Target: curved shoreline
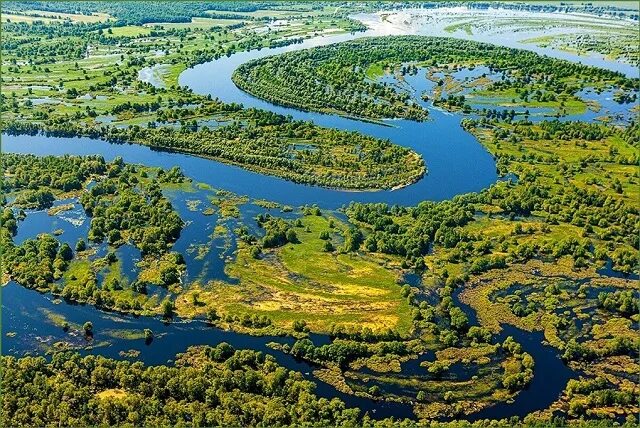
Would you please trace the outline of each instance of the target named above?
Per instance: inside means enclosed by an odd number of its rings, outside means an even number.
[[[523,343],[523,349],[534,357],[536,364],[533,380],[530,385],[518,393],[510,403],[498,403],[461,418],[471,422],[486,418],[497,419],[513,416],[523,417],[531,412],[546,408],[558,398],[564,389],[568,380],[577,375],[561,361],[555,349],[542,344],[542,334],[530,334],[511,326],[504,326],[503,331],[493,338],[497,341],[503,340],[509,335],[514,336],[519,343]],[[257,97],[236,84],[237,89],[245,94],[248,98],[239,97],[244,101],[248,99],[252,101],[257,100],[258,108],[265,108],[272,110],[269,105],[277,107],[278,111],[293,111],[308,114],[331,115],[322,111],[315,112]],[[456,294],[456,299],[470,319],[472,325],[478,325],[477,318],[473,310],[460,302]],[[179,77],[181,84],[185,82],[184,76],[190,76],[190,73],[198,74],[188,69]],[[555,380],[551,385],[544,379],[552,377],[548,373],[555,373]],[[198,69],[205,69],[214,63],[200,64]],[[235,84],[233,71],[228,79]],[[230,102],[236,102],[240,100],[231,98],[223,101]],[[452,113],[452,117],[462,118],[461,114]],[[216,92],[207,92],[212,96],[219,96]],[[433,117],[433,110],[429,109],[430,116]],[[480,142],[476,140],[476,144],[482,146]],[[296,51],[304,47],[296,47]],[[338,114],[344,119],[350,119]]]
[[[220,171],[229,172],[229,176],[232,180],[241,177],[253,177],[255,180],[244,183],[245,189],[255,191],[259,194],[263,189],[254,189],[251,187],[257,183],[266,183],[266,187],[277,185],[281,185],[287,188],[282,192],[286,196],[292,195],[288,200],[302,196],[303,199],[312,200],[314,193],[318,188],[314,186],[296,184],[295,182],[290,182],[292,186],[282,184],[283,179],[273,179],[273,177],[265,177],[256,172],[247,171],[245,167],[240,168],[231,164],[227,163],[220,168],[221,162],[200,162],[192,160],[196,155],[188,155],[183,152],[177,152],[173,153],[164,151],[159,151],[150,146],[141,146],[130,151],[124,156],[125,160],[139,156],[143,158],[147,157],[157,164],[171,164],[176,161],[185,163],[191,167],[186,171],[189,176],[191,171],[196,171],[198,175],[214,183],[216,187],[228,188],[215,174]],[[340,397],[350,406],[355,406],[359,407],[365,412],[367,409],[380,410],[379,415],[376,411],[376,417],[382,417],[390,415],[403,417],[402,416],[406,411],[407,405],[400,406],[400,403],[389,403],[364,399],[353,396],[342,397],[340,393],[322,382],[317,381],[317,390],[319,396]],[[330,192],[320,194],[325,195],[340,195],[347,196],[348,198],[364,196],[368,197],[374,194],[374,200],[379,195],[381,200],[386,200],[393,199],[393,194],[405,192],[410,194],[409,202],[417,198],[417,200],[424,200],[426,196],[420,193],[420,188],[416,183],[408,184],[398,189],[382,190],[375,192],[354,190],[353,191],[321,188]],[[528,413],[533,410],[520,407],[514,403],[499,403],[486,409],[463,418],[469,420],[477,420],[485,417],[502,418],[522,412]],[[552,348],[546,347],[541,342],[537,336],[533,336],[524,332],[509,329],[513,335],[516,335],[518,340],[528,342],[526,350],[533,354],[537,352],[544,352],[551,357],[550,351],[557,354]],[[559,367],[555,364],[548,366],[537,364],[534,373],[534,383],[538,384],[540,380],[544,383],[544,377],[548,376],[552,378],[558,374]],[[515,399],[515,403],[521,400],[536,400],[531,395],[534,388],[533,383],[531,388],[520,392]],[[105,141],[100,141],[99,150],[109,155],[114,155],[113,144]],[[241,336],[239,340],[244,347],[256,347],[260,350],[262,346],[260,341],[252,341]],[[51,151],[62,150],[69,150],[69,147],[48,147],[56,145],[51,138],[45,136],[47,149]],[[201,338],[196,332],[193,338],[189,337],[183,337],[181,343],[192,341],[191,344],[196,345]],[[389,125],[369,124],[365,128],[371,131],[379,131],[384,127],[390,128]],[[211,330],[207,330],[207,335],[206,340],[215,340],[221,336],[218,331],[211,335]],[[298,362],[294,366],[294,370],[304,371],[308,369],[309,365]],[[421,128],[413,128],[402,120],[399,128],[398,133],[406,132],[406,128],[402,126],[409,126],[409,129],[413,130]],[[25,150],[31,147],[20,147],[21,139],[16,137],[14,144],[19,149]],[[308,191],[311,195],[305,195],[291,194],[287,195],[287,192],[304,192]],[[82,138],[73,138],[73,140],[79,140],[81,144],[90,141],[90,139]],[[546,393],[545,397],[555,399],[554,394],[548,394],[548,389],[542,389]],[[115,351],[112,349],[106,349],[102,351],[98,349],[96,352],[102,352],[109,353]],[[192,330],[200,330],[198,325],[194,325]],[[341,118],[347,120],[349,124],[355,120],[346,118]],[[87,149],[91,152],[95,147],[91,145]],[[450,132],[455,132],[452,128],[444,130]],[[467,169],[471,169],[468,164],[463,164]],[[447,141],[447,144],[451,143],[455,144],[455,141]],[[447,146],[446,150],[452,150],[451,146]],[[475,144],[482,147],[476,139]],[[446,164],[442,165],[446,168],[451,166]],[[81,147],[79,150],[86,150],[87,148]],[[324,208],[327,204],[320,202]],[[310,116],[316,113],[307,112]],[[286,356],[285,359],[289,360],[291,356]],[[184,330],[177,326],[176,330]],[[204,160],[208,158],[197,156]],[[336,203],[334,199],[329,203]],[[154,358],[161,358],[158,354]],[[396,129],[393,127],[390,133]],[[407,133],[411,137],[411,131]],[[453,115],[455,119],[459,116]],[[101,314],[97,313],[96,318]],[[426,151],[430,148],[426,146]],[[142,320],[142,325],[146,322]],[[548,361],[555,362],[555,360],[549,360]],[[123,345],[127,346],[126,341]],[[456,123],[454,120],[450,123]],[[325,115],[331,117],[333,115]],[[475,185],[478,183],[470,183]],[[266,189],[270,191],[273,189]]]
[[[380,122],[325,112],[316,112],[274,104],[256,97],[238,88],[232,81],[233,73],[238,66],[252,60],[287,52],[372,36],[372,31],[332,36],[322,36],[306,40],[300,44],[279,48],[240,52],[210,62],[197,65],[182,72],[178,78],[180,86],[185,86],[197,93],[214,97],[224,102],[241,104],[246,108],[250,107],[267,110],[299,120],[310,121],[322,127],[358,132],[378,138],[388,139],[394,144],[411,149],[423,158],[427,170],[420,180],[384,190],[374,191],[341,191],[314,188],[315,197],[312,201],[328,208],[338,208],[353,201],[377,203],[381,202],[407,206],[415,205],[424,200],[440,201],[452,198],[456,195],[480,191],[499,180],[493,156],[469,133],[460,126],[463,116],[429,108],[429,120],[419,122],[405,119],[385,119]],[[298,192],[306,192],[309,188],[300,188]],[[260,196],[269,199],[275,199],[267,195]],[[298,195],[292,194],[294,201]]]
[[[408,118],[398,117],[389,118],[360,116],[348,113],[349,112],[327,108],[322,108],[316,109],[306,108],[295,103],[282,100],[277,100],[273,98],[267,98],[261,97],[249,89],[249,86],[244,79],[240,79],[236,69],[231,77],[231,81],[242,91],[251,96],[268,102],[276,106],[293,109],[309,113],[318,113],[326,115],[335,115],[347,119],[365,122],[383,126],[392,126],[385,122],[395,120],[411,120],[417,122],[422,122],[429,119],[429,110],[425,108],[426,116],[424,119],[418,120]],[[246,65],[247,63],[242,64]]]

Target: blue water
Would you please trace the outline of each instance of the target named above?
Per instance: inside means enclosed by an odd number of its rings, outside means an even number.
[[[311,39],[300,45],[235,54],[185,71],[178,81],[201,94],[209,94],[226,102],[242,103],[246,107],[263,108],[301,120],[310,120],[322,126],[361,132],[412,148],[424,157],[429,173],[417,183],[395,191],[352,192],[302,185],[248,171],[241,168],[193,156],[154,150],[140,145],[116,144],[85,138],[55,138],[40,136],[2,136],[2,151],[48,155],[74,154],[78,155],[99,154],[110,160],[119,155],[127,162],[165,168],[179,166],[185,174],[196,181],[254,198],[261,198],[289,205],[318,204],[323,208],[334,209],[353,201],[413,205],[425,200],[444,200],[462,193],[478,191],[497,181],[495,162],[487,151],[469,134],[460,127],[461,116],[430,108],[430,120],[422,123],[398,120],[378,124],[275,106],[240,91],[230,80],[233,70],[244,61],[283,52],[360,37],[352,34]],[[89,350],[81,349],[82,354],[95,353],[121,359],[120,353],[132,350],[141,352],[138,359],[148,364],[164,364],[189,346],[203,344],[213,345],[225,341],[238,348],[249,348],[273,354],[282,365],[311,377],[313,366],[266,347],[270,341],[292,344],[292,338],[255,337],[214,329],[200,321],[166,324],[155,318],[126,316],[97,310],[89,306],[54,303],[51,297],[11,283],[2,289],[3,304],[2,345],[5,354],[20,355],[27,353],[41,354],[53,343],[64,339],[77,347],[85,347],[87,339],[72,330],[68,333],[46,321],[42,310],[47,309],[63,315],[73,324],[93,321],[95,333],[91,344],[101,345]],[[514,327],[505,326],[497,341],[511,334],[536,361],[534,380],[528,389],[519,393],[513,404],[502,403],[473,415],[469,419],[523,416],[532,411],[545,408],[556,399],[570,378],[576,375],[561,362],[554,348],[542,345],[542,334],[524,332]],[[234,242],[228,248],[221,238],[209,239],[218,216],[206,217],[199,211],[185,209],[187,199],[201,199],[208,204],[204,191],[193,194],[168,195],[187,224],[174,248],[187,258],[187,279],[214,278],[233,281],[224,274],[224,256],[233,252]],[[78,236],[86,237],[88,220],[76,227],[58,217],[52,218],[44,212],[28,212],[27,217],[19,226],[16,242],[60,228],[65,230],[59,239],[74,246]],[[318,381],[317,394],[328,398],[337,397],[365,411],[374,412],[376,417],[413,417],[411,406],[407,404],[377,402],[340,393],[330,386]],[[156,334],[153,341],[118,339],[104,336],[103,332],[122,328],[137,329],[149,328]],[[133,277],[137,269],[135,262],[139,256],[129,245],[119,250],[125,275]],[[187,255],[189,247],[195,243],[212,247],[202,261]],[[410,375],[415,370],[421,370],[420,362],[433,357],[429,353],[403,365],[403,373]],[[254,213],[269,211],[248,203],[242,210],[242,222],[249,225]],[[423,78],[424,82],[408,78],[415,91],[423,91],[430,82]],[[463,305],[472,325],[477,323],[474,311]],[[326,336],[314,335],[315,344],[329,343]],[[232,229],[235,220],[227,220],[226,226]],[[16,336],[6,336],[7,332],[16,332]]]
[[[323,188],[296,183],[248,171],[238,167],[183,154],[160,151],[137,145],[115,144],[87,138],[55,138],[39,136],[3,136],[3,150],[8,152],[62,155],[66,153],[77,154],[100,154],[109,160],[119,155],[127,162],[167,168],[177,165],[189,176],[198,181],[242,195],[297,206],[316,203],[326,209],[336,209],[352,201],[363,202],[383,202],[402,205],[415,205],[424,200],[445,200],[464,193],[480,191],[498,180],[494,159],[478,141],[459,126],[463,115],[442,111],[421,100],[417,101],[430,110],[430,119],[424,122],[401,120],[386,120],[383,124],[366,122],[333,115],[302,111],[275,105],[250,95],[237,88],[231,80],[232,73],[241,64],[247,61],[290,51],[328,44],[376,34],[370,31],[359,34],[349,34],[309,39],[300,44],[278,48],[241,52],[185,70],[179,77],[179,83],[190,88],[197,93],[214,97],[226,102],[240,103],[245,107],[259,108],[290,116],[297,120],[309,120],[321,126],[359,132],[391,141],[414,150],[424,158],[428,170],[427,175],[414,184],[396,190],[357,192]],[[629,108],[611,101],[610,94],[597,94],[584,92],[585,97],[598,100],[606,111],[617,112]],[[404,76],[418,94],[434,83],[419,76]],[[589,120],[603,113],[588,112],[585,116],[563,118]],[[475,70],[457,71],[468,76],[485,71],[479,67]]]
[[[122,353],[139,352],[133,359],[152,365],[172,363],[177,353],[185,352],[189,346],[214,345],[225,342],[238,349],[251,349],[273,355],[280,365],[299,372],[317,384],[315,392],[318,396],[330,399],[336,397],[344,401],[350,407],[356,407],[376,418],[394,417],[413,418],[412,407],[407,404],[379,402],[342,393],[315,378],[312,373],[316,366],[279,351],[275,351],[267,346],[270,342],[293,344],[295,340],[291,337],[259,336],[244,335],[211,327],[202,321],[164,323],[161,319],[149,317],[137,317],[98,310],[91,306],[55,301],[50,295],[27,289],[12,281],[1,289],[2,297],[2,350],[4,355],[22,356],[43,354],[56,342],[64,341],[70,343],[82,355],[94,354],[117,359],[123,359]],[[151,329],[155,337],[149,344],[143,339],[131,339],[115,338],[112,332],[132,330],[140,332],[144,329]],[[47,320],[45,314],[49,311],[63,316],[72,327],[67,332]],[[89,340],[73,326],[80,326],[87,321],[93,322],[93,338]],[[319,345],[328,343],[329,337],[314,334],[311,339]]]
[[[21,221],[18,222],[18,229],[13,241],[17,244],[21,244],[27,239],[34,239],[38,234],[45,233],[52,234],[58,230],[63,232],[55,238],[62,243],[67,243],[74,250],[76,242],[80,238],[86,238],[89,228],[89,221],[86,216],[82,207],[76,200],[68,199],[55,201],[52,207],[56,207],[73,203],[73,209],[60,212],[54,215],[49,215],[46,210],[25,210],[26,217]]]
[[[419,20],[409,25],[380,25],[381,18],[374,13],[367,12],[353,15],[352,18],[374,26],[376,30],[369,30],[370,35],[417,35],[449,37],[477,41],[512,48],[527,50],[558,59],[562,59],[591,66],[608,69],[622,73],[628,77],[638,77],[638,67],[633,64],[608,59],[604,55],[593,53],[588,56],[583,56],[551,47],[543,47],[530,43],[523,43],[524,40],[541,36],[567,33],[568,27],[549,28],[545,30],[534,30],[494,32],[475,31],[471,34],[467,34],[462,28],[454,32],[449,32],[444,29],[448,24],[446,20],[439,21],[439,17],[431,21]],[[544,20],[546,15],[533,12],[523,12],[521,16],[528,19],[537,20]],[[505,10],[497,6],[492,8],[498,16]],[[468,18],[473,18],[474,12],[471,8]],[[437,16],[437,12],[429,15]]]
[[[533,358],[535,363],[533,379],[526,389],[520,392],[511,403],[501,402],[466,417],[470,421],[475,421],[483,419],[498,419],[508,417],[504,415],[523,417],[534,411],[547,408],[558,399],[561,393],[570,379],[577,378],[577,373],[573,371],[563,363],[557,350],[548,345],[544,345],[544,332],[538,331],[528,332],[511,325],[501,324],[502,331],[493,338],[494,342],[503,342],[508,336],[512,336],[522,347],[523,351],[529,353]],[[476,312],[468,305],[460,301],[458,297],[462,289],[458,289],[454,294],[454,299],[468,317],[470,326],[479,324]]]
[[[232,73],[238,66],[250,60],[300,49],[353,39],[363,35],[342,35],[308,40],[299,45],[239,53],[185,70],[179,77],[180,85],[187,86],[197,93],[214,97],[229,103],[238,103],[244,106],[269,110],[284,115],[290,115],[293,119],[311,121],[320,126],[358,132],[389,140],[396,144],[412,148],[424,158],[428,169],[427,175],[415,184],[394,191],[362,192],[352,192],[297,185],[297,189],[277,183],[281,189],[268,189],[261,197],[294,205],[317,203],[324,208],[335,208],[352,201],[367,202],[386,202],[390,204],[414,205],[423,200],[444,200],[459,194],[481,190],[496,181],[497,177],[494,159],[475,138],[460,127],[461,116],[434,109],[430,111],[430,120],[423,122],[403,120],[387,120],[382,124],[361,121],[335,115],[307,112],[275,105],[252,96],[236,87],[231,80]],[[430,82],[423,78],[425,85]],[[250,196],[254,194],[240,191]],[[279,190],[287,192],[284,196]]]

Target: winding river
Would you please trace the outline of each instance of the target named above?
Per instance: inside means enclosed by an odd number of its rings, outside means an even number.
[[[3,150],[8,152],[62,155],[66,153],[81,154],[99,154],[110,160],[119,155],[127,162],[167,168],[176,165],[194,180],[254,198],[261,198],[289,205],[317,204],[323,208],[336,209],[352,201],[363,202],[385,202],[390,204],[415,205],[424,200],[445,200],[460,194],[482,190],[498,179],[494,159],[476,139],[460,127],[461,116],[431,108],[431,119],[422,123],[404,120],[388,120],[384,125],[360,121],[339,116],[308,112],[277,106],[251,96],[237,88],[230,79],[237,66],[250,60],[285,52],[375,35],[375,31],[362,33],[313,38],[296,45],[237,53],[184,71],[179,77],[179,83],[201,94],[210,94],[225,102],[241,103],[246,107],[254,107],[269,110],[301,120],[309,120],[321,126],[359,132],[381,138],[390,139],[393,143],[412,148],[424,158],[429,173],[416,183],[397,190],[359,192],[331,189],[295,183],[286,180],[249,171],[235,166],[182,154],[154,150],[143,146],[126,144],[115,147],[113,143],[87,138],[56,138],[40,136],[3,136]]]
[[[461,116],[430,108],[430,120],[420,123],[403,120],[386,121],[384,125],[359,121],[338,116],[308,112],[273,105],[244,93],[232,83],[231,76],[236,67],[249,60],[291,51],[368,36],[382,35],[376,29],[364,33],[319,37],[286,47],[242,52],[188,69],[179,76],[179,83],[201,94],[209,94],[221,100],[269,110],[301,120],[310,120],[322,126],[360,132],[392,141],[397,144],[411,148],[423,156],[429,173],[417,183],[395,191],[351,192],[309,186],[251,172],[238,167],[187,155],[154,150],[141,145],[115,144],[87,138],[56,138],[40,136],[2,136],[2,150],[6,152],[33,153],[40,155],[99,154],[109,160],[119,155],[127,162],[167,168],[177,165],[193,180],[254,198],[261,198],[290,205],[317,204],[323,208],[335,209],[352,201],[413,205],[425,200],[445,200],[462,193],[479,191],[498,180],[494,159],[474,138],[460,127]],[[2,347],[5,354],[21,355],[42,353],[58,340],[84,347],[84,337],[71,337],[46,319],[48,313],[62,314],[69,323],[80,325],[86,321],[92,321],[96,332],[93,349],[82,349],[83,354],[92,353],[118,358],[132,350],[139,354],[136,358],[148,364],[165,364],[189,346],[227,342],[238,348],[249,348],[273,354],[280,364],[317,381],[317,395],[329,398],[336,397],[377,417],[414,417],[410,404],[384,403],[340,393],[330,386],[312,377],[313,366],[267,346],[268,342],[292,343],[294,339],[277,337],[254,337],[211,328],[201,321],[164,323],[160,319],[128,316],[96,310],[92,307],[53,301],[51,296],[28,290],[12,282],[2,288]],[[536,361],[534,380],[528,389],[518,394],[513,403],[502,403],[479,412],[468,419],[524,416],[532,411],[546,408],[556,399],[570,378],[577,376],[563,364],[553,348],[543,345],[542,333],[529,333],[505,325],[504,331],[495,339],[500,340],[511,334]],[[156,337],[150,344],[117,336],[119,329],[152,329]],[[403,368],[406,375],[421,369],[417,364],[404,364]],[[478,324],[473,309],[462,305],[473,324]],[[317,344],[326,343],[330,338],[315,335],[311,338]],[[220,275],[223,268],[220,262],[211,276]],[[199,225],[194,225],[184,233],[194,232]]]

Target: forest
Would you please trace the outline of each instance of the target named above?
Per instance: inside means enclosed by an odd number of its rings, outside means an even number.
[[[506,48],[474,41],[459,40],[451,38],[429,38],[414,36],[396,36],[383,38],[363,38],[353,41],[288,53],[247,62],[236,69],[233,75],[234,83],[246,91],[277,104],[309,110],[332,112],[369,119],[400,118],[419,120],[426,118],[428,112],[408,95],[370,77],[371,70],[393,68],[399,64],[412,63],[433,67],[445,64],[485,65],[492,71],[504,72],[509,78],[493,84],[494,89],[498,87],[504,89],[516,87],[525,91],[538,83],[553,93],[573,93],[584,87],[597,87],[613,83],[622,88],[637,88],[637,82],[618,73],[542,56],[523,50]],[[536,76],[546,76],[539,83]],[[580,85],[573,79],[580,75]]]
[[[353,425],[359,413],[356,409],[346,409],[344,403],[337,400],[320,399],[313,394],[313,384],[303,379],[301,375],[283,368],[267,355],[249,350],[236,350],[225,342],[213,347],[192,348],[178,357],[174,367],[163,366],[147,367],[141,364],[90,356],[82,358],[78,354],[66,353],[56,354],[49,362],[41,357],[29,357],[18,360],[12,357],[2,357],[3,370],[0,384],[4,391],[11,390],[12,394],[3,396],[3,415],[16,415],[3,422],[12,426],[40,426],[54,423],[67,426],[90,425],[153,425],[158,426],[181,425],[190,426],[269,425],[289,426],[310,425]]]
[[[361,134],[318,127],[309,122],[293,121],[289,118],[256,110],[249,110],[236,113],[232,124],[212,129],[188,125],[177,130],[162,126],[142,127],[137,125],[124,129],[110,126],[88,127],[84,125],[69,126],[64,118],[48,121],[43,124],[24,122],[4,122],[3,131],[11,135],[43,133],[48,136],[88,136],[118,143],[137,143],[160,149],[188,153],[242,166],[252,171],[278,176],[295,182],[346,189],[387,189],[411,184],[421,178],[426,171],[423,159],[412,150],[393,144],[389,141],[366,136]],[[231,110],[215,102],[206,103],[199,108],[205,111],[219,110]],[[157,117],[167,120],[163,110],[158,110]],[[116,107],[136,110],[138,106],[125,105]],[[150,106],[140,106],[140,110],[157,110]],[[114,113],[121,111],[114,107]]]
[[[3,307],[0,420],[5,426],[255,426],[436,427],[636,426],[639,409],[640,303],[636,285],[640,262],[638,78],[621,72],[480,41],[482,22],[426,22],[443,28],[441,36],[391,35],[415,24],[415,4],[306,2],[27,2],[3,2],[0,106],[3,138],[0,227]],[[634,19],[634,11],[601,5],[504,5],[505,11],[552,12],[562,18],[543,24],[582,35],[595,14],[576,24],[573,12],[598,13],[602,19]],[[420,12],[464,8],[456,2],[421,4]],[[538,28],[533,19],[513,27],[496,22],[497,31]],[[477,12],[492,9],[485,1],[466,5]]]
[[[152,366],[91,356],[81,357],[77,354],[59,352],[49,362],[41,357],[27,357],[20,359],[3,356],[0,383],[4,391],[11,390],[13,394],[3,396],[3,414],[12,416],[3,420],[13,426],[38,426],[53,423],[64,425],[153,425],[216,426],[243,425],[257,426],[263,424],[283,426],[343,426],[386,427],[391,426],[453,428],[464,427],[472,428],[486,426],[486,422],[431,422],[424,424],[409,420],[373,420],[367,415],[359,421],[359,410],[347,408],[339,399],[328,400],[315,396],[313,384],[303,379],[301,375],[281,367],[268,355],[248,350],[237,350],[224,342],[216,346],[193,347],[178,356],[175,367]],[[572,396],[597,391],[600,381],[592,382],[570,381],[569,390]],[[514,419],[493,422],[492,427],[536,427],[542,422],[533,417],[523,422]],[[579,427],[592,428],[607,426],[597,421],[584,421]],[[610,401],[613,396],[600,394],[595,400]],[[563,425],[563,419],[556,418],[554,424]],[[69,399],[76,404],[69,406]]]

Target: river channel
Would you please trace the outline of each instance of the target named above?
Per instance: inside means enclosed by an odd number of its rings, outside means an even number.
[[[393,191],[353,192],[309,186],[251,172],[238,167],[188,155],[155,150],[140,145],[118,144],[87,138],[59,138],[40,136],[2,136],[2,151],[7,152],[53,155],[73,154],[78,155],[99,154],[110,160],[120,155],[126,162],[168,168],[176,165],[193,180],[255,199],[259,198],[294,206],[317,204],[322,208],[334,210],[352,201],[413,205],[425,200],[445,200],[460,194],[482,190],[498,180],[494,159],[474,137],[460,127],[462,115],[445,112],[428,105],[431,118],[424,122],[398,120],[370,123],[333,115],[306,112],[274,105],[249,95],[236,87],[231,80],[232,73],[240,64],[255,59],[285,52],[381,34],[380,30],[370,30],[364,33],[317,37],[286,47],[242,52],[188,69],[179,76],[179,83],[201,94],[210,94],[225,102],[234,102],[291,116],[298,120],[309,120],[321,126],[359,132],[390,140],[396,144],[412,148],[425,159],[429,173],[415,184]],[[56,342],[65,341],[77,346],[82,354],[98,354],[113,358],[121,358],[132,355],[147,364],[168,364],[189,346],[226,342],[237,348],[248,348],[272,354],[281,365],[300,372],[317,383],[317,395],[328,398],[339,397],[350,407],[357,407],[375,417],[414,417],[410,404],[380,402],[344,394],[313,377],[313,365],[267,347],[268,342],[293,343],[295,339],[287,337],[256,337],[216,329],[199,320],[167,323],[153,317],[135,317],[97,310],[93,307],[67,303],[10,282],[2,291],[2,354],[19,356],[44,354]],[[529,388],[519,393],[513,403],[501,403],[473,415],[469,419],[523,416],[533,411],[546,408],[558,397],[569,379],[578,375],[564,365],[553,348],[543,345],[543,333],[530,333],[505,325],[503,332],[494,339],[500,341],[509,335],[514,337],[536,361],[534,379]],[[71,245],[79,236],[86,236],[88,220],[80,210],[75,221],[62,221],[43,212],[28,212],[26,220],[20,223],[17,241],[62,228],[61,241],[68,239]],[[213,251],[206,268],[185,254],[189,275],[228,280],[224,273],[223,250]],[[74,326],[91,320],[95,333],[91,348],[86,348],[85,336],[69,334],[51,322],[51,314],[61,315]],[[181,251],[211,225],[194,217],[175,248]],[[156,337],[151,342],[123,337],[122,331],[151,329]],[[249,218],[261,208],[249,203],[241,207],[243,218]],[[426,370],[417,364],[404,364],[403,374]],[[311,335],[317,345],[331,341],[327,336]],[[137,250],[129,248],[122,259],[135,260]],[[473,324],[477,324],[473,310],[461,304]],[[179,211],[182,217],[191,215],[183,209]],[[135,271],[135,263],[130,263],[129,270]]]

